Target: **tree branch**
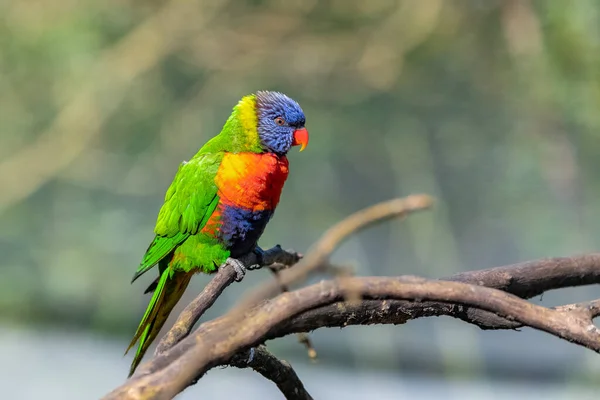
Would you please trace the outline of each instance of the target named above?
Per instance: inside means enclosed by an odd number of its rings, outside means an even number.
[[[379,203],[352,214],[327,230],[309,251],[305,257],[292,268],[286,269],[279,272],[278,279],[268,282],[254,291],[239,303],[239,307],[231,312],[241,312],[245,309],[254,305],[265,299],[277,294],[282,286],[287,287],[292,284],[304,280],[311,273],[328,265],[329,257],[338,246],[349,236],[377,223],[396,217],[405,217],[412,213],[429,209],[433,204],[433,198],[423,194],[418,194]]]
[[[298,332],[307,332],[323,327],[344,327],[350,325],[391,324],[402,324],[415,319],[436,316],[448,316],[457,318],[486,330],[518,329],[524,325],[513,320],[508,320],[493,313],[476,308],[455,304],[439,302],[414,302],[390,299],[383,300],[365,299],[359,303],[339,302],[315,308],[292,317],[285,325],[276,327],[267,335],[267,340]],[[589,254],[579,256],[544,259],[488,269],[459,273],[443,280],[467,283],[498,289],[525,298],[530,298],[550,290],[600,283],[600,254]],[[600,316],[600,300],[556,307],[558,309],[588,313],[590,319]]]
[[[213,305],[216,300],[229,285],[234,282],[236,274],[233,268],[226,264],[217,270],[217,272],[211,281],[207,284],[199,295],[182,311],[174,325],[160,341],[155,351],[155,355],[163,353],[188,335],[192,328],[205,312]],[[298,253],[283,250],[278,244],[272,248],[265,251],[261,260],[254,252],[250,253],[240,260],[246,265],[253,265],[258,263],[262,266],[267,266],[275,264],[290,266],[296,263],[301,258]],[[139,369],[136,374],[140,373]]]
[[[303,312],[276,326],[265,335],[265,340],[270,340],[298,332],[306,332],[326,327],[332,327],[343,328],[347,326],[383,324],[399,325],[415,319],[436,316],[448,316],[456,318],[488,330],[513,330],[527,326],[515,320],[511,321],[486,311],[490,316],[495,316],[498,322],[488,319],[483,321],[465,316],[465,310],[482,311],[472,307],[454,303],[432,302],[417,303],[405,300],[387,299],[383,300],[371,299],[364,299],[358,303],[352,303],[341,301],[319,307]],[[577,314],[583,319],[588,319],[592,324],[592,319],[600,316],[600,299],[591,301],[555,307],[551,309],[567,314]]]
[[[229,362],[229,365],[239,368],[250,368],[259,373],[267,379],[275,383],[287,400],[313,400],[311,396],[305,389],[303,384],[289,363],[279,359],[269,352],[265,346],[263,345],[235,354]]]
[[[499,289],[523,298],[528,299],[542,294],[551,290],[577,286],[581,286],[600,283],[600,254],[586,254],[581,256],[549,258],[481,270],[460,273],[445,279],[448,280],[469,283]],[[457,317],[465,321],[476,325],[483,329],[514,329],[520,326],[513,321],[509,321],[491,313],[473,308],[468,308],[458,313]]]
[[[269,339],[300,331],[309,331],[322,327],[343,327],[349,325],[361,325],[385,323],[401,324],[414,319],[436,316],[451,316],[488,330],[516,329],[522,327],[520,323],[508,320],[497,315],[477,308],[439,302],[422,302],[418,303],[399,300],[365,300],[357,304],[333,304],[313,309],[305,313],[300,314],[291,319],[284,332],[276,329],[269,335]],[[467,283],[499,289],[526,299],[540,295],[550,290],[595,284],[600,284],[600,254],[587,254],[578,256],[543,259],[487,269],[460,273],[442,280]],[[598,306],[592,303],[583,303],[595,311]]]
[[[292,292],[285,293],[252,308],[241,318],[234,320],[228,315],[203,324],[194,333],[167,352],[159,356],[148,364],[162,364],[163,368],[150,368],[156,372],[130,380],[107,397],[111,399],[126,399],[171,398],[212,367],[226,363],[239,350],[260,344],[268,335],[271,328],[283,324],[295,315],[319,307],[342,301],[349,288],[367,299],[383,299],[449,302],[478,308],[498,314],[505,318],[551,334],[600,353],[600,332],[592,323],[591,319],[580,312],[573,313],[568,310],[554,310],[539,306],[500,290],[457,282],[430,280],[413,277],[368,277],[326,281]]]
[[[422,210],[430,207],[433,202],[432,198],[426,195],[414,195],[408,197],[380,203],[351,215],[325,232],[309,254],[308,259],[301,262],[292,270],[286,268],[297,263],[302,258],[298,253],[285,251],[278,245],[264,252],[261,261],[253,251],[240,260],[246,265],[251,265],[259,263],[263,266],[273,266],[272,271],[277,273],[277,279],[264,285],[245,301],[241,302],[244,309],[256,303],[266,296],[271,295],[283,288],[287,290],[288,285],[308,275],[311,271],[328,265],[327,260],[336,247],[349,235],[380,221],[398,216],[404,216],[411,212]],[[215,276],[196,298],[183,310],[174,325],[159,343],[155,351],[155,355],[159,355],[180,341],[188,335],[193,327],[207,309],[211,307],[224,290],[234,281],[235,274],[232,268],[226,265],[219,268]],[[143,365],[133,374],[138,376],[147,373]],[[289,271],[300,271],[291,273]]]
[[[195,301],[185,309],[172,329],[162,341],[154,358],[141,366],[132,378],[108,395],[105,399],[169,399],[198,379],[208,370],[219,365],[250,366],[277,384],[288,398],[309,398],[295,372],[261,347],[258,351],[259,358],[240,364],[247,359],[251,348],[271,339],[292,333],[307,332],[321,327],[376,324],[401,324],[416,318],[444,315],[455,317],[485,329],[514,329],[525,325],[546,332],[600,353],[600,332],[591,320],[600,314],[600,300],[557,307],[552,309],[536,305],[524,300],[549,290],[572,286],[600,283],[600,253],[575,257],[546,259],[477,271],[465,272],[440,280],[431,280],[412,277],[364,278],[342,277],[272,297],[281,288],[305,278],[309,273],[327,268],[330,255],[347,236],[376,222],[427,208],[433,203],[429,196],[419,195],[381,203],[354,214],[329,229],[306,256],[292,268],[285,268],[280,263],[291,265],[300,258],[297,254],[284,252],[279,248],[270,249],[273,259],[263,259],[261,265],[274,264],[272,269],[278,271],[278,279],[260,287],[224,316],[202,324],[190,335],[191,328],[204,312],[233,280],[234,272],[223,267]],[[244,261],[247,265],[258,262],[252,253]],[[291,397],[291,391],[304,397]]]

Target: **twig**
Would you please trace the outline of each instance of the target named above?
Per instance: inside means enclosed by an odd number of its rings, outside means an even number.
[[[297,335],[298,342],[303,345],[306,348],[308,356],[310,360],[315,361],[317,360],[318,354],[316,350],[308,333],[306,332],[298,332]]]
[[[265,346],[262,345],[255,348],[238,353],[229,361],[229,365],[239,368],[251,368],[267,379],[275,383],[287,400],[313,400],[311,396],[305,389],[303,384],[289,363],[279,359],[269,352]]]
[[[284,323],[293,316],[311,309],[338,302],[343,299],[343,292],[338,280],[322,282],[293,292],[285,293],[254,307],[235,321],[228,315],[203,324],[194,333],[167,352],[150,362],[157,372],[128,381],[105,398],[110,399],[126,399],[171,398],[185,388],[196,377],[203,374],[211,367],[225,363],[239,350],[259,344],[268,334],[271,329]],[[592,323],[591,319],[580,312],[571,313],[567,310],[555,310],[536,305],[499,290],[457,282],[430,280],[412,277],[385,278],[377,277],[362,278],[346,278],[364,299],[386,299],[420,301],[434,301],[460,304],[485,310],[583,346],[600,353],[600,332]]]

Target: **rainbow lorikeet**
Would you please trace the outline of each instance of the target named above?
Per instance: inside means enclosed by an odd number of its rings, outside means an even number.
[[[252,251],[260,252],[257,242],[278,204],[283,186],[288,175],[288,161],[285,155],[292,146],[301,145],[301,151],[309,143],[304,114],[298,103],[285,95],[277,92],[261,91],[242,98],[234,108],[220,133],[205,144],[192,159],[181,164],[165,196],[165,201],[159,212],[154,231],[156,235],[146,252],[131,282],[158,264],[159,276],[145,292],[153,292],[150,302],[127,351],[140,341],[129,373],[131,377],[150,344],[154,340],[173,308],[181,297],[193,275],[199,272],[214,273],[220,265],[229,264],[235,269],[238,281],[245,275],[245,266],[237,258]]]

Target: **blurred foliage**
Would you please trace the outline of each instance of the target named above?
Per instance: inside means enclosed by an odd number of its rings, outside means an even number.
[[[128,283],[149,241],[161,199],[180,161],[189,157],[220,128],[240,96],[259,89],[281,90],[299,101],[306,113],[311,142],[306,152],[290,154],[291,173],[278,211],[261,241],[263,247],[277,243],[304,251],[324,229],[352,211],[390,197],[425,191],[440,199],[434,212],[371,229],[340,249],[336,258],[354,263],[359,274],[414,274],[436,276],[545,256],[564,255],[597,249],[600,239],[600,173],[598,169],[600,110],[600,3],[594,1],[404,0],[356,0],[140,1],[6,1],[0,3],[0,315],[4,321],[65,325],[131,335],[145,306],[144,285]],[[372,333],[386,339],[373,345],[352,329],[347,345],[364,344],[376,356],[385,358],[390,345],[411,330],[382,327]],[[453,340],[476,340],[472,328],[451,328],[439,322],[428,326],[428,335],[449,351]],[[213,315],[239,296],[240,285],[229,290]],[[246,288],[269,275],[257,271],[242,284]],[[186,300],[208,280],[198,276]],[[573,301],[577,298],[560,294],[549,301]],[[577,296],[592,297],[594,289],[581,289]]]

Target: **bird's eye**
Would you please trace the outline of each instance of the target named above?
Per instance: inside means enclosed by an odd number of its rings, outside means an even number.
[[[282,117],[276,117],[274,120],[277,125],[281,126],[285,125],[286,122],[284,118]]]

